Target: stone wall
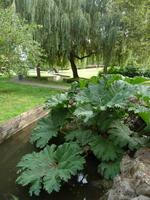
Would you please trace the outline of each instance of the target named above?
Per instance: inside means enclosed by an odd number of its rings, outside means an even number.
[[[24,128],[28,126],[39,119],[47,115],[49,113],[45,110],[44,110],[42,106],[40,106],[26,112],[10,120],[5,123],[0,125],[0,143],[1,143],[8,138]]]

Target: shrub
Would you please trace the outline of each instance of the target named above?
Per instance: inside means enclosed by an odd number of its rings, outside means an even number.
[[[30,185],[30,195],[34,194],[39,195],[41,189],[45,189],[49,194],[53,191],[59,191],[62,183],[68,181],[71,177],[84,168],[85,158],[89,153],[94,155],[99,162],[98,168],[98,172],[107,179],[112,178],[118,174],[120,169],[120,162],[124,153],[133,152],[142,146],[146,145],[148,138],[147,133],[150,129],[150,109],[150,87],[142,84],[148,79],[140,78],[126,78],[120,75],[108,75],[100,78],[96,77],[92,78],[90,81],[84,80],[74,83],[70,91],[66,93],[56,95],[48,100],[46,106],[50,111],[48,117],[40,120],[37,127],[33,132],[31,138],[31,142],[35,144],[38,148],[42,149],[40,152],[27,155],[24,156],[18,165],[20,174],[16,182],[24,186]],[[59,141],[59,145],[53,144],[53,138],[62,138]]]
[[[109,67],[108,74],[120,74],[124,76],[132,77],[139,76],[150,77],[150,70],[148,69],[144,69],[141,67],[130,66],[122,67],[121,67],[114,66],[110,68]]]

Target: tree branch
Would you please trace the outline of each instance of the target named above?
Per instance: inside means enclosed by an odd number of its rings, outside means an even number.
[[[91,55],[96,53],[97,52],[92,52],[87,55],[82,57],[80,57],[74,54],[74,57],[81,60],[85,58],[92,56]]]

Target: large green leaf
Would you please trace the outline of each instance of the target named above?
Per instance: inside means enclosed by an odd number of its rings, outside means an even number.
[[[17,183],[24,186],[29,185],[30,185],[30,195],[34,194],[38,196],[42,188],[43,189],[50,193],[54,191],[58,192],[60,189],[62,181],[63,182],[67,182],[71,177],[71,176],[76,174],[78,170],[82,170],[85,162],[84,158],[81,155],[82,152],[80,148],[77,144],[73,143],[66,143],[62,145],[61,145],[56,148],[56,145],[48,146],[43,150],[38,153],[33,152],[32,154],[29,154],[23,157],[21,161],[20,161],[18,165],[19,169],[18,173],[20,174],[18,178],[17,179]]]
[[[150,101],[150,86],[139,85],[135,86],[137,87],[138,93],[139,94],[140,94],[142,98],[144,97],[145,99],[145,97],[149,98]]]
[[[150,79],[143,77],[139,76],[141,77],[136,77],[132,78],[126,77],[125,80],[126,81],[129,83],[134,84],[143,84]]]
[[[106,138],[105,138],[101,136],[96,136],[94,137],[92,142],[90,142],[91,149],[97,158],[102,160],[103,161],[115,160],[119,157],[118,156],[122,155],[123,152],[121,148],[113,144],[113,142],[106,137]]]
[[[117,146],[124,147],[128,145],[128,146],[131,150],[136,149],[141,145],[141,142],[142,138],[136,136],[134,132],[130,130],[128,126],[124,124],[119,121],[114,121],[111,125],[109,130],[108,131],[109,135],[109,139]]]
[[[147,126],[145,129],[146,131],[150,131],[150,110],[149,112],[145,112],[139,113],[139,116],[143,119]]]
[[[111,84],[107,84],[107,81],[103,80],[101,80],[99,84],[93,85],[89,85],[87,89],[80,91],[82,92],[77,95],[76,99],[79,105],[80,104],[90,103],[94,106],[98,106],[101,110],[106,110],[107,107],[111,108],[112,107],[127,107],[127,103],[129,102],[129,98],[134,96],[135,92],[136,94],[135,88],[134,86],[122,80],[113,81],[113,83]]]
[[[77,94],[75,98],[77,102],[77,107],[74,113],[77,117],[81,118],[86,122],[90,119],[94,117],[97,113],[104,111],[106,111],[109,109],[114,109],[112,110],[119,109],[126,110],[131,107],[133,109],[132,110],[136,109],[136,104],[140,106],[139,101],[133,103],[132,101],[133,99],[137,99],[136,95],[137,91],[136,90],[136,86],[130,84],[122,80],[113,81],[110,85],[105,80],[101,80],[99,84],[94,85],[90,85]]]
[[[53,123],[55,127],[62,127],[64,124],[66,120],[70,115],[70,113],[69,113],[67,108],[57,107],[55,109],[54,107],[51,111],[51,116]]]
[[[52,139],[52,138],[57,136],[59,128],[54,125],[52,120],[51,118],[51,114],[47,117],[42,119],[38,122],[37,127],[33,130],[30,140],[31,143],[36,143],[36,147],[42,148],[47,145],[50,139]]]
[[[115,82],[119,80],[125,80],[125,77],[120,74],[109,74],[102,76],[102,77],[100,81],[100,84],[105,84],[105,86],[109,87],[110,86]]]
[[[88,104],[88,108],[91,103],[92,109],[93,107],[94,112],[102,111],[106,111],[108,109],[117,109],[117,108],[126,110],[133,111],[136,113],[144,111],[148,111],[147,110],[150,104],[150,87],[137,84],[132,84],[129,82],[127,82],[125,78],[121,76],[122,77],[119,81],[119,77],[115,77],[111,76],[109,80],[107,76],[101,79],[99,84],[91,85],[90,85],[86,88],[82,90],[77,94],[75,98],[77,102],[77,106],[84,109]],[[87,117],[87,115],[84,116]]]
[[[95,116],[95,114],[94,114],[92,106],[89,104],[85,105],[84,105],[80,107],[79,107],[75,110],[74,115],[80,119],[83,119],[84,122],[88,122],[87,121]]]
[[[115,177],[115,176],[119,174],[120,170],[120,163],[121,159],[118,158],[117,161],[109,162],[102,162],[98,167],[98,172],[102,174],[106,179],[111,179]]]
[[[68,94],[66,93],[60,93],[62,94],[57,94],[51,97],[47,100],[46,107],[50,108],[54,108],[58,106],[60,106],[64,107],[64,106],[67,102],[68,98]]]
[[[37,127],[33,130],[30,141],[33,143],[35,142],[37,147],[43,148],[43,147],[47,145],[50,140],[58,135],[58,132],[61,126],[63,126],[68,115],[68,110],[67,108],[57,107],[56,108],[51,110],[48,117],[42,119],[38,122]]]
[[[114,121],[123,117],[121,116],[124,116],[124,112],[121,112],[118,108],[116,111],[108,109],[108,110],[100,112],[95,118],[96,124],[101,133],[105,133],[107,132],[109,128],[112,123],[112,121]]]
[[[88,144],[93,140],[93,136],[92,131],[88,129],[89,130],[80,129],[76,129],[78,130],[74,130],[67,133],[65,137],[67,141],[71,141],[75,140],[80,144],[83,146],[87,145]]]
[[[134,86],[133,86],[129,84],[124,81],[120,80],[119,80],[115,82],[108,87],[105,88],[105,94],[103,99],[102,100],[102,105],[111,108],[115,107],[118,108],[123,108],[123,109],[127,108],[130,101],[130,98],[135,96],[135,91],[136,93]]]
[[[90,103],[93,105],[96,105],[100,103],[100,98],[101,86],[100,88],[99,84],[89,84],[91,85],[87,85],[89,86],[83,90],[80,91],[79,94],[77,94],[75,98],[77,102],[77,105],[83,104]]]
[[[38,122],[37,126],[33,131],[30,139],[31,143],[34,143],[35,142],[37,147],[42,148],[48,144],[49,140],[53,138],[54,137],[56,137],[58,133],[59,127],[55,126],[53,123],[53,121],[51,117],[51,112],[48,117],[42,119]]]

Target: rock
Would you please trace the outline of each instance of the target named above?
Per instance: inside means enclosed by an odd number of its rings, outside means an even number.
[[[130,200],[150,200],[150,198],[142,195],[139,196],[132,199]]]
[[[134,197],[136,197],[134,187],[133,189],[133,185],[132,181],[131,183],[129,179],[125,178],[122,180],[123,179],[119,176],[115,178],[113,187],[110,191],[108,197],[109,200],[126,200],[130,199]]]
[[[102,180],[92,181],[92,186],[93,186],[100,189],[101,190],[109,191],[107,190],[111,189],[112,185],[113,187],[113,182],[111,180],[101,179]]]
[[[107,200],[108,196],[109,195],[105,192],[109,192],[107,191],[110,190],[113,184],[113,182],[111,180],[101,179],[102,180],[92,181],[91,185],[92,183],[92,187],[93,186],[97,188],[101,191],[101,195],[102,195],[99,200]]]
[[[129,156],[124,156],[124,157],[121,163],[121,175],[115,178],[114,181],[112,189],[109,191],[107,200],[150,200],[150,148],[144,148],[142,149],[141,149],[136,153],[134,158],[130,158]]]
[[[149,196],[150,198],[150,186],[148,187],[146,183],[140,183],[142,184],[138,184],[136,188],[136,192],[139,196],[141,194],[144,195]]]
[[[102,197],[101,196],[99,200],[107,200],[108,198],[108,193],[104,194]]]

